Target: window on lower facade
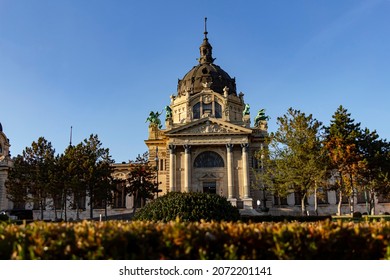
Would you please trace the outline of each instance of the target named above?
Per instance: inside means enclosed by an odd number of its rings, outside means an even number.
[[[113,208],[125,208],[126,206],[126,197],[125,186],[125,182],[120,182],[119,184],[118,182],[116,189],[113,194]]]
[[[303,197],[301,193],[299,192],[294,192],[295,204],[296,205],[301,205],[302,201],[302,197]],[[305,205],[308,205],[307,197],[306,195],[304,201]]]
[[[328,198],[328,191],[325,189],[319,188],[317,191],[317,200],[318,204],[327,204],[329,203]]]
[[[342,202],[340,203],[345,204],[349,204],[349,196],[345,195],[342,196]],[[340,196],[338,190],[336,193],[336,203],[338,204],[340,200]]]
[[[358,191],[356,194],[356,201],[358,204],[362,204],[366,203],[366,202],[368,198],[367,193],[364,191]]]
[[[53,203],[53,208],[57,210],[62,209],[64,205],[63,202],[62,196],[60,195],[59,195],[55,197]]]
[[[378,195],[378,197],[377,195],[378,203],[390,203],[390,198],[382,195]]]
[[[73,200],[72,207],[73,209],[77,209],[77,206],[80,209],[86,209],[86,195],[84,194],[82,194],[78,196],[74,195]]]
[[[287,197],[283,197],[276,195],[274,195],[274,205],[279,206],[286,206],[288,205],[287,201]]]

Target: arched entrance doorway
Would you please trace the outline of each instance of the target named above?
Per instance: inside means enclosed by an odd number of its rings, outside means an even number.
[[[199,154],[195,159],[194,164],[194,168],[199,169],[207,169],[207,174],[201,178],[202,189],[204,193],[217,193],[217,181],[218,179],[215,175],[214,177],[212,172],[214,168],[221,168],[225,167],[223,158],[217,153],[212,151],[206,151]]]

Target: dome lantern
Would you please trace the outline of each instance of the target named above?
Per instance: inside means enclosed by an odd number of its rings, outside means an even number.
[[[232,78],[220,67],[212,62],[216,59],[212,57],[212,47],[208,40],[207,23],[207,18],[205,18],[204,37],[202,44],[200,46],[200,58],[198,58],[199,64],[193,67],[190,71],[186,73],[182,79],[178,81],[178,96],[184,95],[188,92],[190,95],[194,95],[200,92],[204,89],[204,85],[209,85],[210,89],[222,95],[224,94],[224,88],[229,88],[229,95],[232,94],[237,95],[236,88],[235,78]]]

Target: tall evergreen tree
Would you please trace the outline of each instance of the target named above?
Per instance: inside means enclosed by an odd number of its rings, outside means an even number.
[[[390,168],[390,144],[385,140],[380,138],[376,131],[371,131],[367,128],[362,131],[359,141],[359,151],[362,155],[364,164],[362,168],[359,169],[360,181],[360,187],[359,191],[364,193],[367,207],[367,213],[373,213],[375,206],[375,195],[389,196],[390,192],[389,178]]]
[[[68,178],[67,186],[66,189],[74,195],[73,205],[76,210],[78,220],[80,207],[85,208],[84,201],[87,194],[89,196],[90,212],[90,218],[93,219],[93,209],[97,206],[106,208],[109,202],[112,188],[112,180],[111,176],[112,172],[112,165],[113,161],[109,153],[109,149],[104,149],[97,135],[90,135],[90,137],[82,142],[75,146],[70,146],[66,149],[62,163],[65,167]]]
[[[114,187],[113,180],[111,176],[113,170],[111,165],[114,161],[112,160],[108,149],[102,147],[102,144],[97,135],[90,135],[89,139],[85,139],[84,143],[86,158],[86,172],[84,173],[85,181],[88,185],[87,192],[90,198],[90,218],[93,219],[93,209],[96,207],[102,207],[107,211],[107,206],[111,200],[111,195]]]
[[[329,167],[333,172],[334,188],[338,194],[338,214],[341,215],[341,207],[343,196],[347,196],[349,199],[350,211],[354,213],[354,190],[357,184],[359,177],[359,169],[363,168],[364,163],[359,152],[358,142],[361,132],[360,123],[355,123],[355,121],[344,107],[340,105],[332,117],[329,127],[325,127],[325,146],[329,160]]]
[[[50,142],[43,137],[40,137],[37,142],[34,141],[30,147],[26,147],[21,156],[17,157],[16,164],[11,172],[7,185],[8,196],[11,200],[20,202],[32,202],[35,208],[40,210],[42,220],[44,211],[47,205],[47,199],[50,198],[51,193],[50,184],[50,173],[53,168],[55,151]],[[16,190],[16,188],[21,188],[20,190]]]
[[[31,182],[29,168],[27,164],[22,155],[19,155],[13,159],[14,163],[13,168],[9,172],[7,180],[5,184],[7,196],[8,199],[13,202],[15,208],[20,209],[24,209],[30,198],[29,196],[30,182]]]

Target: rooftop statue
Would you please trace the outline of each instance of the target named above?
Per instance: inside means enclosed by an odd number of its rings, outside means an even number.
[[[166,120],[170,119],[171,117],[172,119],[172,108],[171,110],[170,106],[165,106],[166,116]]]
[[[243,115],[249,115],[250,113],[250,107],[248,103],[244,105],[246,106],[245,107],[243,111]]]
[[[146,122],[149,121],[150,125],[156,125],[160,130],[162,127],[161,122],[159,118],[159,116],[163,113],[159,113],[158,111],[155,112],[151,111],[148,118],[147,117]]]
[[[260,122],[264,121],[268,121],[269,120],[269,116],[266,116],[265,113],[265,109],[260,109],[262,110],[259,110],[257,115],[256,116],[254,120],[254,126],[257,127],[259,126]]]

